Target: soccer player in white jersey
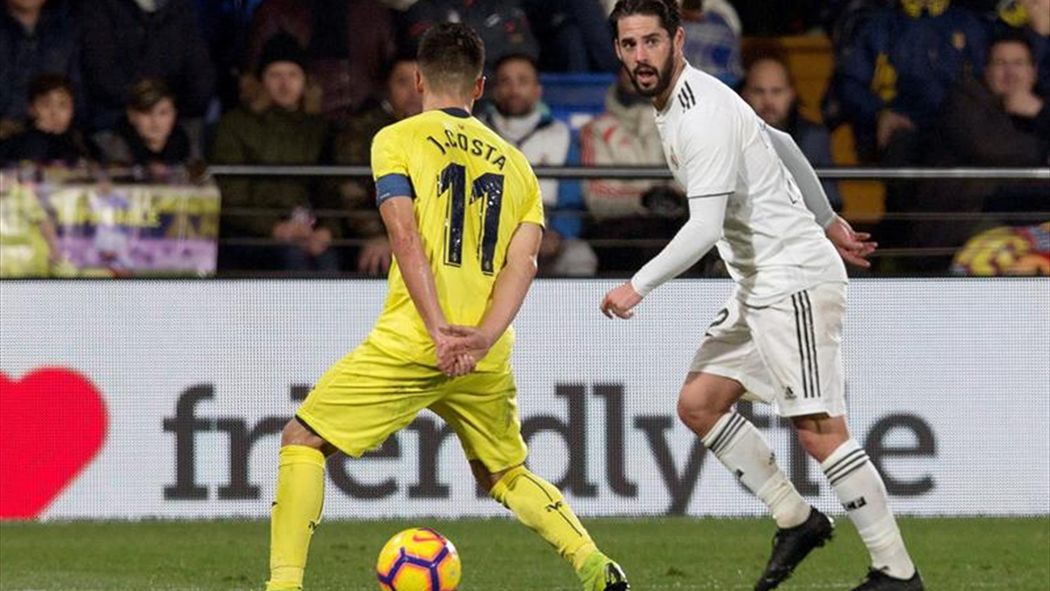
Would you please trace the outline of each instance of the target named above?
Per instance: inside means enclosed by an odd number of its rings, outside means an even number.
[[[761,591],[778,587],[809,552],[832,538],[833,522],[801,497],[775,460],[760,432],[733,409],[740,399],[763,401],[792,421],[802,447],[817,460],[872,556],[868,578],[854,590],[921,590],[924,586],[903,542],[880,475],[846,428],[841,339],[847,278],[842,260],[864,267],[875,245],[832,211],[814,171],[790,136],[767,126],[741,98],[716,79],[690,66],[683,58],[684,33],[675,0],[619,0],[610,17],[617,55],[640,93],[652,99],[667,162],[688,195],[689,219],[668,245],[629,281],[607,293],[600,310],[609,317],[630,318],[634,307],[652,290],[688,269],[715,245],[737,285],[736,291],[709,326],[678,397],[678,416],[731,472],[770,509],[778,527],[769,561],[754,589]]]

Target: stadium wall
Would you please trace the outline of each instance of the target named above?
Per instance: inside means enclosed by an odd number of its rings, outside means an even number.
[[[272,497],[279,431],[318,374],[363,338],[381,307],[386,284],[378,281],[130,281],[0,282],[0,518],[267,517]],[[882,472],[899,513],[923,515],[1050,515],[1050,363],[1050,283],[1040,279],[980,280],[878,280],[852,282],[844,348],[852,429]],[[727,281],[681,280],[651,294],[631,322],[606,320],[597,310],[601,295],[614,284],[606,281],[539,281],[519,317],[515,362],[531,467],[562,486],[573,505],[584,515],[759,515],[762,509],[675,418],[675,397],[699,339],[733,288]],[[325,517],[503,515],[503,508],[477,493],[454,437],[428,412],[377,452],[358,461],[330,460]],[[765,432],[800,490],[825,510],[838,507],[816,464],[802,455],[785,424],[760,404],[741,408]]]

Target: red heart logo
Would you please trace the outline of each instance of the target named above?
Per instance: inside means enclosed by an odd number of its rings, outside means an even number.
[[[80,374],[61,368],[42,368],[29,373],[20,381],[13,381],[0,372],[0,519],[30,519],[39,515],[73,480],[90,462],[101,448],[106,434],[108,419],[104,402],[94,385]]]

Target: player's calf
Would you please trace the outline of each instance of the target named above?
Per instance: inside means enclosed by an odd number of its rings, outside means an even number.
[[[560,491],[553,485],[520,465],[503,472],[501,477],[491,486],[490,496],[512,511],[521,522],[537,533],[553,546],[563,558],[571,564],[583,583],[585,591],[626,591],[629,587],[620,567],[599,551],[587,531],[565,501]]]
[[[856,527],[859,535],[870,553],[873,567],[876,572],[905,581],[912,579],[916,570],[904,544],[899,528],[888,503],[888,494],[881,478],[862,447],[855,441],[850,439],[831,454],[821,465],[830,485]]]

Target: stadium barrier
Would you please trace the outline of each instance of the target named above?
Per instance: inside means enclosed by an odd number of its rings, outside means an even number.
[[[113,518],[266,517],[272,500],[279,432],[320,372],[363,339],[381,308],[385,285],[381,281],[79,281],[7,281],[0,285],[0,432],[0,518]],[[1050,290],[1046,279],[956,280],[855,280],[851,285],[844,349],[851,428],[883,475],[898,512],[917,515],[1050,515],[1050,469],[1043,455],[1050,445],[1050,364]],[[581,515],[761,515],[765,511],[674,416],[677,391],[703,331],[731,293],[732,283],[721,280],[678,280],[651,294],[631,322],[606,320],[596,309],[601,296],[615,281],[548,281],[535,284],[519,317],[515,365],[531,468],[558,483]],[[380,450],[354,462],[338,456],[329,461],[325,517],[504,515],[500,505],[478,494],[454,437],[427,411]],[[767,436],[800,491],[822,508],[841,512],[817,465],[794,444],[789,427],[761,404],[741,408]]]
[[[1050,168],[988,168],[972,167],[938,168],[908,167],[902,168],[832,167],[815,169],[819,177],[828,180],[882,186],[882,181],[924,181],[950,179],[992,180],[1046,187],[1046,195],[1050,196]],[[1033,197],[1022,212],[1014,203],[1008,212],[954,211],[885,211],[883,196],[873,201],[868,196],[854,201],[852,207],[848,198],[842,215],[855,224],[863,225],[891,220],[895,222],[913,221],[930,224],[998,220],[1002,225],[1031,226],[1050,220],[1050,197],[1040,200]],[[278,166],[240,165],[215,165],[208,168],[209,173],[217,177],[369,177],[372,169],[359,165]],[[539,178],[562,179],[631,179],[672,180],[672,174],[666,167],[648,166],[538,166],[534,168]],[[909,258],[950,257],[960,250],[961,244],[942,244],[931,246],[882,247],[871,255],[873,259],[905,257]],[[666,239],[649,239],[636,236],[586,239],[592,247],[659,247],[666,243]],[[223,243],[242,246],[257,246],[275,243],[270,238],[224,238]],[[322,218],[346,218],[374,214],[344,210],[317,210],[316,214]],[[223,214],[237,216],[271,215],[277,212],[248,208],[225,208]],[[368,239],[349,237],[332,241],[335,247],[357,247],[367,243]],[[548,209],[560,217],[579,217],[589,222],[590,215],[585,211]],[[991,267],[987,272],[965,274],[982,275],[1011,274]],[[995,258],[994,253],[988,253],[987,258]]]
[[[1050,168],[981,168],[975,167],[935,168],[910,167],[906,168],[836,167],[814,169],[820,178],[831,180],[862,179],[888,180],[895,179],[951,179],[1050,180]],[[371,167],[360,165],[324,165],[312,166],[290,165],[212,165],[207,170],[214,176],[293,176],[316,177],[343,176],[371,176]],[[596,178],[673,180],[672,172],[665,167],[643,166],[535,166],[534,170],[539,178],[569,178],[592,179]]]

